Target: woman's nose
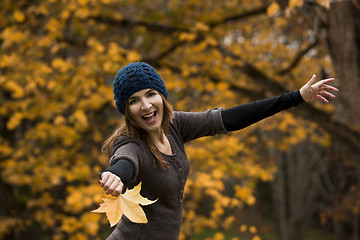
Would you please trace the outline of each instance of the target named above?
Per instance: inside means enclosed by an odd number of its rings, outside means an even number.
[[[151,104],[150,102],[146,100],[142,100],[141,109],[142,110],[146,110],[150,109],[152,105]]]

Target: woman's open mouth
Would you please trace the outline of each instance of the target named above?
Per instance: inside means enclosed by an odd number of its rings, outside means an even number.
[[[156,121],[157,117],[157,112],[155,111],[146,115],[142,116],[142,119],[147,123],[152,123]]]

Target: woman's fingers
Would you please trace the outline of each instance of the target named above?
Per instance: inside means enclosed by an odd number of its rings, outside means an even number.
[[[307,83],[307,84],[311,86],[312,85],[316,83],[316,76],[314,73],[311,78]]]
[[[335,79],[333,78],[327,78],[329,79],[324,79],[317,82],[312,85],[317,86],[321,87],[328,84],[329,83],[333,82]],[[328,86],[330,86],[329,84]]]
[[[121,193],[123,185],[123,184],[120,178],[114,174],[110,173],[109,172],[109,176],[105,183],[104,182],[103,189],[107,195],[111,194],[113,196],[117,196]]]
[[[109,195],[110,194],[112,194],[114,190],[115,190],[119,183],[120,182],[116,179],[115,179],[110,186],[105,192],[105,193]]]
[[[335,78],[327,78],[329,79],[324,79],[318,82],[322,82],[323,84],[331,82],[335,80]]]
[[[119,189],[121,188],[122,190],[122,183],[120,179],[115,179],[108,189],[107,189],[105,193],[109,195],[110,193],[112,196],[116,196],[120,194],[120,193]]]
[[[317,99],[318,99],[326,103],[330,103],[329,102],[327,99],[320,95],[317,95]]]
[[[101,179],[99,182],[103,189],[107,195],[111,194],[112,196],[116,197],[122,193],[123,185],[123,184],[120,178],[114,174],[110,172],[105,172],[101,174]]]
[[[112,196],[116,197],[120,195],[122,191],[123,187],[123,185],[121,181],[120,182],[120,183],[114,190],[111,194]]]
[[[336,96],[331,93],[327,91],[321,90],[319,92],[320,95],[328,97],[335,98],[335,97]]]
[[[101,175],[101,180],[99,182],[102,187],[103,187],[103,186],[108,179],[110,175],[109,172],[103,172]]]
[[[324,84],[324,85],[320,87],[320,89],[325,90],[333,91],[334,92],[338,92],[338,89],[330,85]]]
[[[106,191],[110,188],[113,183],[115,179],[113,176],[109,176],[108,178],[104,183],[102,187],[104,191]]]

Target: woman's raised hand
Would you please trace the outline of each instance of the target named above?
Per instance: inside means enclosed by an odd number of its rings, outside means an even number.
[[[122,193],[123,185],[123,184],[120,178],[114,174],[110,172],[103,172],[101,176],[101,180],[99,182],[105,193],[109,195],[109,194],[115,197],[116,197]]]
[[[324,79],[317,82],[316,81],[316,76],[314,73],[312,77],[300,90],[300,93],[305,102],[313,101],[314,100],[318,99],[323,102],[328,103],[329,101],[324,97],[336,98],[334,97],[336,96],[329,92],[329,91],[336,92],[338,91],[338,89],[332,86],[331,86],[327,84],[335,80],[333,79],[335,78]]]

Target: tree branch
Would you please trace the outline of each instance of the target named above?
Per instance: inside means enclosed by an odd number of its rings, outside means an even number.
[[[169,25],[162,24],[155,22],[150,22],[139,20],[134,21],[129,19],[115,20],[117,19],[108,18],[101,16],[92,16],[87,19],[87,20],[91,19],[96,21],[100,23],[103,23],[109,25],[114,25],[118,27],[120,26],[126,28],[131,28],[139,26],[143,26],[147,28],[147,29],[151,31],[160,32],[166,34],[170,34],[179,31],[189,31],[189,29],[188,28],[176,27]]]
[[[177,32],[191,32],[191,29],[184,27],[175,27],[171,25],[160,24],[155,22],[154,23],[143,21],[134,21],[127,19],[118,20],[104,17],[102,16],[93,16],[87,19],[92,19],[98,22],[103,23],[110,25],[121,26],[125,28],[130,28],[138,26],[142,26],[146,27],[149,31],[160,32],[166,34],[171,34]],[[247,12],[224,18],[221,20],[214,22],[204,23],[212,28],[219,25],[227,23],[227,22],[240,20],[260,14],[265,14],[269,3],[258,8],[253,9]],[[154,64],[167,56],[178,48],[189,42],[185,41],[180,41],[171,46],[166,50],[161,53],[157,56],[151,58],[143,59],[143,61]],[[199,40],[203,39],[203,36],[199,35],[193,42],[199,42]]]
[[[122,26],[128,28],[138,26],[144,26],[148,29],[152,31],[159,31],[167,34],[172,33],[179,31],[185,32],[189,32],[192,30],[187,27],[175,27],[171,25],[162,24],[154,22],[153,23],[145,21],[139,20],[134,21],[129,19],[125,19],[119,20],[109,18],[102,16],[91,16],[87,20],[91,19],[96,21],[110,25]],[[205,24],[212,28],[219,25],[229,22],[233,21],[242,20],[242,19],[266,13],[269,4],[264,5],[257,8],[246,11],[244,13],[236,14],[232,16],[223,18],[223,19],[216,21],[211,21]],[[189,26],[192,27],[194,26]]]
[[[307,53],[312,49],[319,43],[318,39],[316,39],[316,40],[304,49],[299,51],[296,55],[294,59],[291,62],[289,66],[281,70],[278,70],[276,73],[279,75],[284,75],[290,71],[298,65],[298,64],[305,55]]]
[[[355,152],[359,153],[360,139],[360,133],[344,123],[338,122],[333,119],[329,113],[314,107],[310,104],[303,104],[303,105],[294,109],[289,110],[294,114],[318,123],[320,127],[324,128],[326,130],[335,136],[336,140],[341,142],[347,145],[351,145],[351,147]],[[255,81],[261,84],[265,89],[269,90],[272,94],[277,95],[290,91],[285,88],[279,83],[265,75],[262,71],[256,68],[256,67],[230,52],[225,49],[220,50],[225,54],[230,55],[235,58],[243,61],[243,66],[239,68],[242,72],[250,77]],[[262,99],[267,97],[265,92],[258,92],[253,94],[257,96],[255,100]]]
[[[264,5],[259,7],[245,12],[240,14],[237,14],[233,16],[227,17],[221,20],[208,23],[208,24],[211,28],[228,22],[242,20],[242,19],[266,13],[267,9],[270,4],[266,4]]]

